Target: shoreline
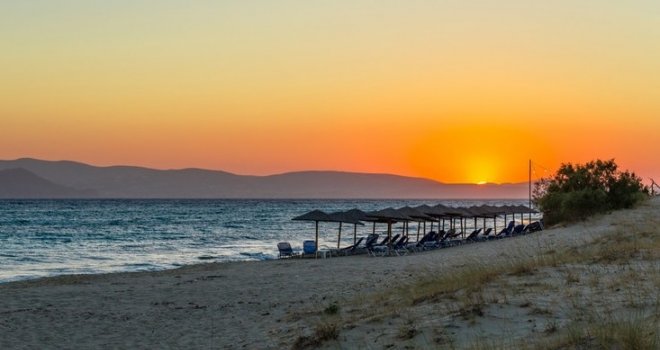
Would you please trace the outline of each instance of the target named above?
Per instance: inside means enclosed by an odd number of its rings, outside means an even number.
[[[565,227],[559,227],[523,236],[410,254],[397,257],[371,257],[364,255],[324,259],[289,259],[242,262],[202,263],[169,270],[47,277],[34,280],[0,283],[0,335],[0,348],[52,346],[57,348],[130,347],[255,348],[269,349],[294,347],[310,337],[318,337],[319,325],[334,324],[339,335],[319,345],[328,347],[357,346],[375,348],[433,345],[438,346],[438,338],[451,339],[453,345],[464,349],[475,334],[497,334],[502,324],[525,324],[512,334],[514,340],[532,335],[527,319],[542,321],[536,316],[520,315],[509,310],[523,304],[518,297],[537,298],[524,290],[510,295],[507,288],[484,296],[490,302],[474,325],[464,321],[459,310],[453,309],[457,299],[406,303],[407,295],[419,293],[420,289],[412,289],[403,296],[397,294],[414,286],[426,277],[440,278],[468,276],[472,267],[504,267],[511,262],[532,259],[546,253],[576,250],[617,232],[621,227],[639,221],[659,221],[654,216],[660,206],[657,197],[636,209],[619,211]],[[563,280],[558,280],[552,267],[539,267],[531,276],[503,274],[503,281],[514,286],[519,278],[533,278],[543,285],[565,289]],[[544,306],[558,316],[565,312],[560,300],[554,300],[559,306]],[[415,323],[415,331],[402,337],[400,330],[411,322]],[[441,336],[435,334],[441,325],[448,333]],[[337,305],[337,314],[332,314],[332,305]],[[561,327],[565,320],[560,317],[557,322]],[[447,321],[455,326],[446,328]]]
[[[272,203],[249,203],[235,204],[222,200],[183,204],[166,201],[158,205],[139,203],[126,207],[124,202],[97,204],[75,201],[70,203],[28,204],[4,203],[0,236],[4,239],[0,260],[4,268],[0,273],[2,283],[68,274],[87,274],[132,271],[155,271],[199,263],[252,260],[264,260],[277,257],[277,242],[288,241],[298,250],[302,250],[302,240],[314,239],[314,226],[310,223],[290,220],[310,208],[320,208],[329,212],[339,211],[352,207],[374,210],[389,206],[419,205],[431,202],[402,200],[388,201],[312,201],[306,204],[278,200]],[[337,224],[324,222],[320,227],[319,244],[334,248],[337,243]],[[494,202],[446,202],[447,205],[477,205],[486,203],[496,205],[519,205],[514,201],[498,200]],[[358,227],[358,236],[365,236],[371,232],[371,227]],[[341,246],[353,244],[353,238],[343,234]],[[384,225],[377,225],[379,234],[385,229]]]

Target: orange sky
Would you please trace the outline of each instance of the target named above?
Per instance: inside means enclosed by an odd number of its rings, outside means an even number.
[[[537,176],[563,162],[582,162],[597,158],[615,158],[619,164],[644,176],[660,178],[660,143],[655,140],[660,128],[660,3],[649,1],[490,1],[318,2],[285,0],[276,2],[156,1],[22,1],[0,3],[0,78],[0,158],[71,159],[99,165],[129,164],[160,168],[202,167],[246,174],[270,174],[296,170],[319,169],[390,173],[426,177],[446,182],[514,182],[527,180],[527,160],[533,159]]]

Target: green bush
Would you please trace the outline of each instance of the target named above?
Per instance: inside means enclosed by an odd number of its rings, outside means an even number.
[[[534,200],[543,213],[546,224],[553,224],[559,222],[568,222],[580,220],[595,214],[617,209],[630,208],[648,196],[648,188],[643,185],[640,178],[633,173],[626,171],[619,171],[614,159],[605,161],[598,160],[582,164],[574,165],[570,163],[562,164],[557,172],[553,177],[540,180],[535,185]]]

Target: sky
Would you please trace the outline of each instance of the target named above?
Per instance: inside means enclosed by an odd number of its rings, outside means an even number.
[[[196,167],[259,175],[305,170],[332,170],[395,174],[429,178],[448,183],[511,182],[527,181],[529,159],[533,161],[534,178],[550,174],[562,163],[614,158],[621,167],[660,181],[660,2],[656,0],[602,0],[308,1],[265,1],[24,0],[0,2],[0,160],[29,157],[52,160],[75,160],[97,165],[137,165],[163,169]]]

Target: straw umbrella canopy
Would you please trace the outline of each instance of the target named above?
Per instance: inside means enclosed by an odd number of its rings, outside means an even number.
[[[511,205],[503,205],[499,207],[505,215],[506,214],[512,214],[516,212],[516,210],[518,210],[517,206]]]
[[[418,209],[419,207],[414,208],[407,205],[396,210],[404,215],[411,217],[413,219],[410,221],[417,221],[417,239],[419,242],[419,235],[420,223],[425,223],[429,221],[433,222],[434,218],[426,214],[422,211]],[[406,221],[404,225],[404,229],[406,233],[406,236],[408,236],[408,225],[409,221]],[[426,225],[424,225],[424,231],[426,231]],[[429,208],[429,206],[423,205]]]
[[[515,206],[519,213],[529,213],[534,214],[538,213],[538,211],[534,209],[528,207],[524,205],[517,205],[519,206]]]
[[[413,207],[413,209],[414,209],[421,212],[427,214],[425,213],[433,211],[433,208],[430,206],[426,204],[423,204],[416,207]]]
[[[477,222],[478,218],[483,218],[484,228],[483,228],[485,231],[485,222],[486,218],[488,218],[492,217],[492,216],[489,211],[485,208],[481,206],[473,206],[466,208],[472,213],[474,220],[474,224],[475,230],[477,226]]]
[[[438,222],[442,219],[444,227],[444,219],[449,217],[448,213],[450,212],[451,208],[441,204],[437,204],[439,205],[431,206],[417,207],[417,209],[432,217],[437,219]]]
[[[469,217],[471,214],[462,209],[464,208],[451,207],[440,205],[433,207],[440,211],[444,213],[443,218],[448,218],[450,221],[450,228],[455,228],[454,220],[459,217],[461,224],[461,231],[463,230],[462,226],[463,226],[463,217]]]
[[[479,217],[483,218],[484,222],[483,227],[485,231],[486,228],[486,219],[493,219],[494,230],[497,231],[497,224],[496,217],[502,213],[502,210],[498,207],[484,204],[480,206],[473,208],[473,211],[476,211],[480,213]]]
[[[507,225],[507,215],[510,214],[513,216],[514,222],[515,220],[515,213],[516,215],[518,209],[516,206],[512,205],[504,205],[499,207],[502,211],[502,213],[504,216],[504,221],[505,228]]]
[[[464,219],[470,218],[474,218],[477,214],[472,212],[469,208],[463,207],[454,207],[456,208],[451,208],[451,209],[448,214],[453,218],[457,218],[460,220],[461,232],[464,237],[465,235],[465,231],[467,227],[467,223],[464,223]],[[476,217],[475,219],[475,226],[476,224]]]
[[[524,205],[518,205],[516,206],[517,212],[521,214],[521,223],[524,218],[524,214],[529,214],[529,220],[531,223],[531,214],[535,214],[539,212],[538,211],[528,207]]]
[[[416,207],[413,207],[413,209],[417,209],[416,210],[421,212],[430,217],[429,221],[432,223],[437,219],[427,213],[434,211],[432,207],[426,204],[423,204]],[[425,235],[426,233],[426,221],[423,221],[424,233]]]
[[[421,222],[424,221],[433,220],[433,218],[423,212],[409,206],[405,206],[396,210],[403,215],[411,218],[411,220],[404,221],[404,231],[408,237],[408,227],[409,221]],[[418,240],[419,238],[419,224],[418,226]]]
[[[412,207],[408,206],[404,206],[404,207],[397,209],[397,212],[412,219],[409,221],[412,221],[433,220],[433,218],[422,211]]]
[[[442,204],[438,204],[436,205],[431,207],[432,212],[427,212],[428,215],[435,216],[448,216],[449,213],[452,212],[453,208]]]
[[[395,209],[390,207],[388,208],[376,211],[368,212],[365,214],[369,217],[374,218],[381,222],[387,223],[388,227],[388,245],[391,244],[392,224],[398,222],[405,221],[409,221],[413,219],[407,216],[400,213]]]
[[[336,221],[340,223],[339,228],[337,246],[338,250],[340,247],[342,227],[342,223],[348,223],[354,225],[354,245],[356,240],[357,225],[364,225],[361,221],[367,219],[365,212],[358,209],[350,209],[352,210],[337,212],[329,214]]]
[[[318,252],[318,240],[319,226],[319,222],[335,222],[336,220],[328,214],[320,210],[313,210],[307,213],[293,218],[292,220],[299,221],[315,221],[315,248]]]

